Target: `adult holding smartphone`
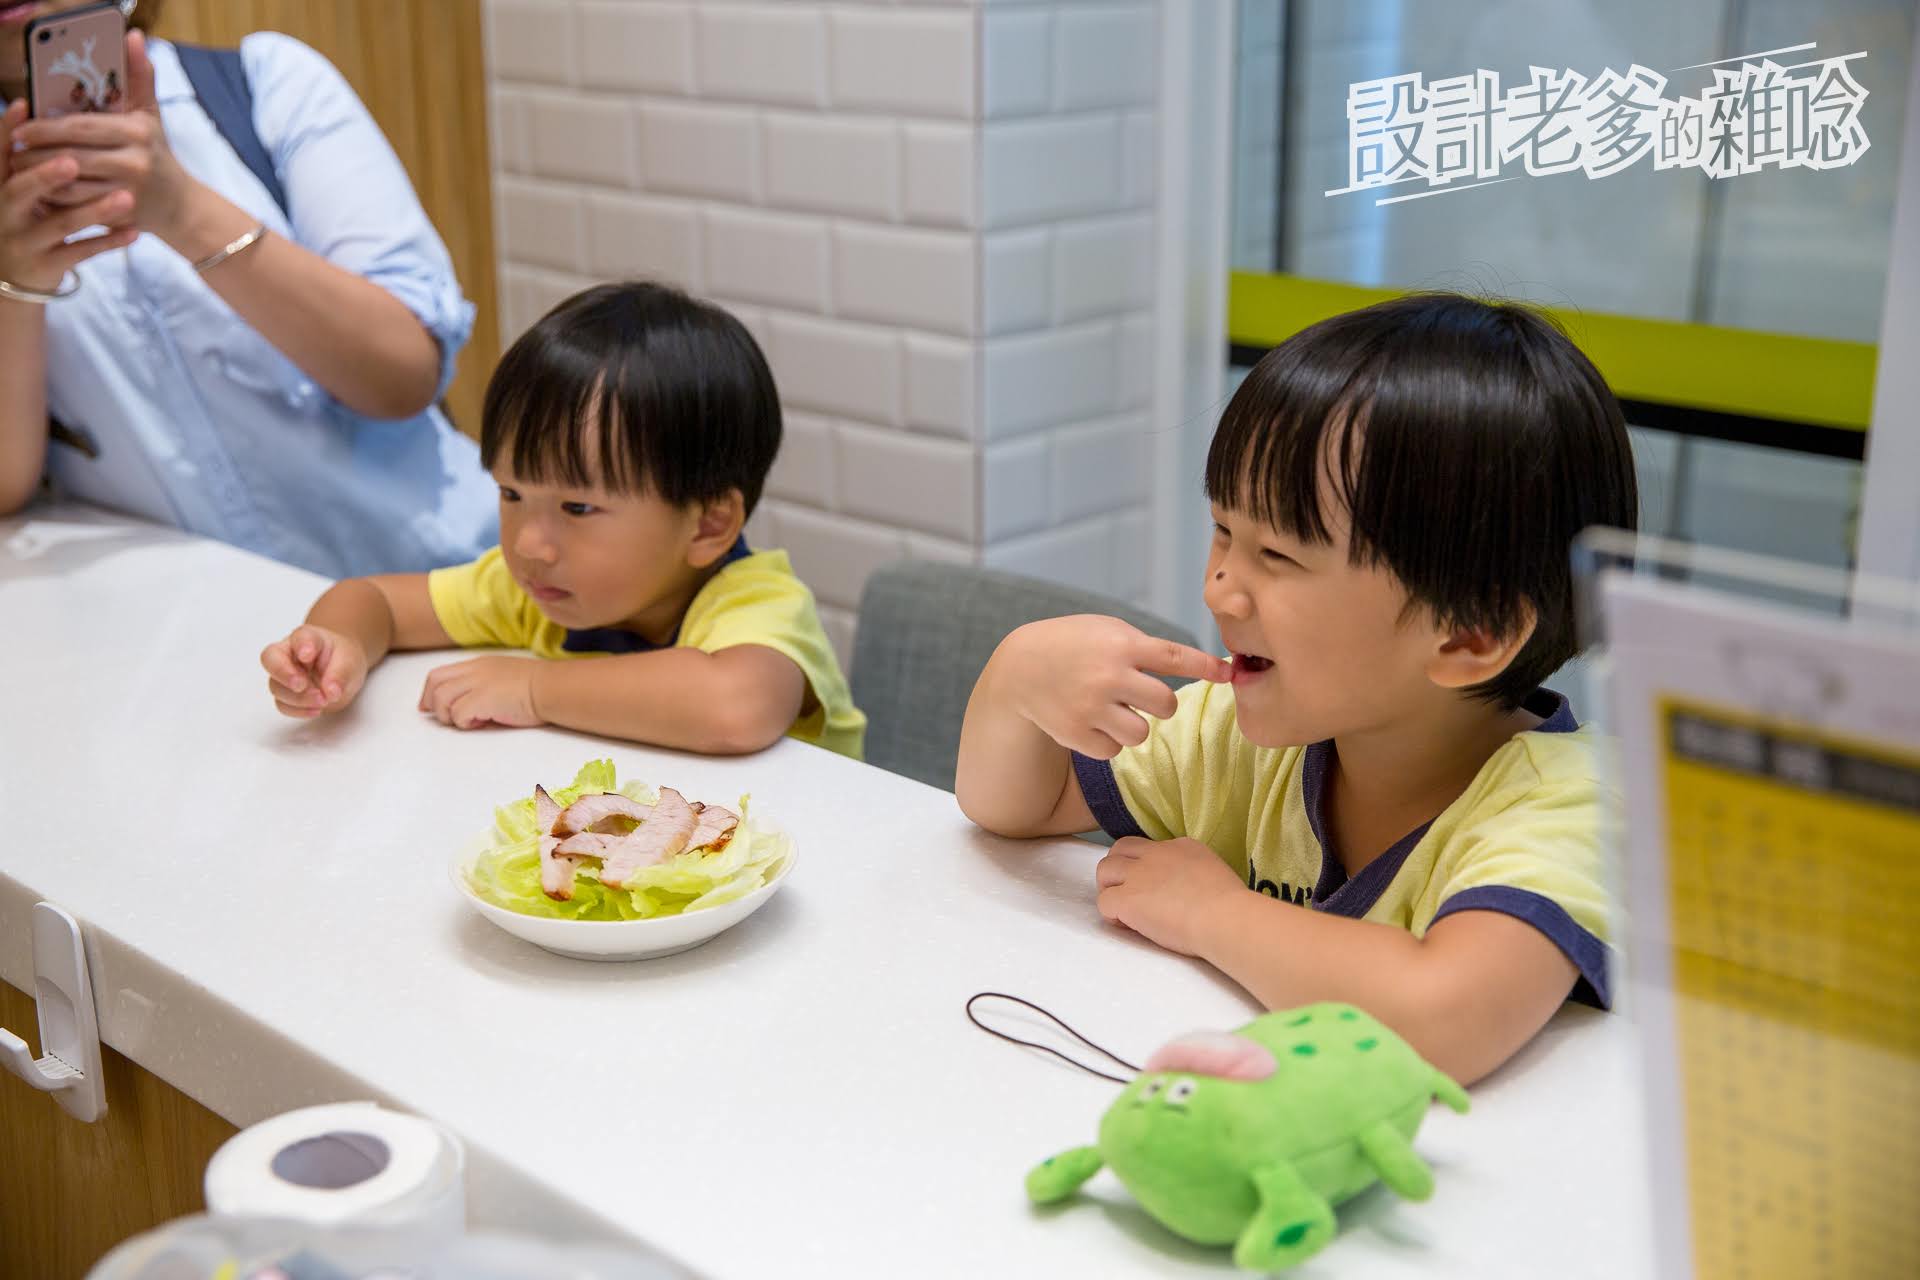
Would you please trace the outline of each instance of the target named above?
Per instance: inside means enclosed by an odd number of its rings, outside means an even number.
[[[471,558],[496,539],[497,489],[478,464],[477,450],[436,407],[473,320],[445,250],[386,139],[338,72],[310,47],[276,33],[249,35],[239,49],[252,136],[263,153],[252,164],[204,106],[173,45],[145,38],[159,0],[132,5],[122,110],[30,120],[24,100],[27,23],[86,7],[84,0],[0,1],[0,88],[9,103],[0,127],[0,514],[20,508],[48,474],[59,490],[337,577],[424,569]]]

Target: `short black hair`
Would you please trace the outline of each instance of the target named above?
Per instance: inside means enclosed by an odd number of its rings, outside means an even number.
[[[516,476],[531,482],[587,487],[597,481],[616,493],[652,493],[677,506],[709,502],[738,488],[751,514],[782,441],[782,417],[774,380],[760,349],[746,328],[728,312],[659,283],[629,282],[598,285],[562,301],[510,346],[489,383],[482,416],[481,459],[490,470],[504,454]]]
[[[1323,473],[1349,516],[1351,561],[1386,567],[1443,625],[1514,634],[1530,605],[1537,618],[1532,636],[1501,674],[1468,692],[1512,709],[1577,652],[1570,542],[1587,526],[1637,527],[1638,495],[1631,446],[1619,404],[1594,366],[1549,316],[1527,305],[1444,293],[1414,293],[1326,319],[1286,340],[1260,360],[1229,401],[1210,446],[1205,479],[1207,497],[1314,545],[1332,541],[1319,490]]]

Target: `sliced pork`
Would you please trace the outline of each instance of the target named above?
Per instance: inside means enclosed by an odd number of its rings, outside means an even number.
[[[557,901],[570,901],[573,895],[574,875],[578,862],[576,858],[557,854],[557,848],[562,842],[558,836],[542,835],[539,839],[542,890],[546,895]]]
[[[536,784],[533,795],[537,831],[543,835],[551,834],[556,822],[562,814],[561,808],[542,785]]]
[[[563,838],[574,834],[593,831],[614,834],[624,834],[646,820],[651,809],[617,793],[607,793],[582,797],[557,815],[557,821],[541,828]]]
[[[643,825],[621,841],[618,847],[604,859],[600,878],[602,883],[615,887],[623,887],[628,876],[640,867],[660,862],[685,850],[696,825],[696,814],[682,795],[673,789],[662,787],[652,811]]]
[[[561,806],[537,783],[534,792],[535,816],[539,838],[541,879],[543,892],[556,901],[570,901],[573,895],[574,873],[578,863],[576,858],[557,855],[557,848],[562,842],[560,838],[549,833],[562,814]]]
[[[696,804],[692,806],[696,814],[696,823],[687,843],[688,848],[715,852],[725,847],[731,840],[739,822],[739,816],[720,806]]]
[[[736,832],[741,819],[727,808],[687,801],[678,791],[663,787],[654,806],[643,805],[615,792],[586,796],[563,809],[538,783],[533,796],[538,831],[542,889],[552,899],[568,902],[573,896],[574,874],[582,858],[601,861],[600,883],[612,888],[623,888],[631,873],[691,849],[710,853],[726,847]]]

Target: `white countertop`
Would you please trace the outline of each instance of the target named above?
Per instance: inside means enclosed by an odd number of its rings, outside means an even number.
[[[1148,1220],[1105,1173],[1063,1212],[1029,1209],[1021,1178],[1040,1158],[1089,1141],[1115,1087],[979,1033],[961,1013],[965,997],[985,988],[1025,995],[1135,1062],[1174,1033],[1240,1024],[1257,1009],[1212,971],[1103,925],[1091,901],[1095,848],[1070,839],[1020,845],[973,830],[948,794],[790,741],[748,760],[701,759],[544,730],[452,731],[414,710],[423,675],[446,655],[404,655],[382,666],[348,714],[302,725],[274,714],[256,653],[302,618],[322,581],[233,549],[82,508],[41,507],[0,523],[0,978],[31,990],[27,913],[45,898],[85,924],[104,1041],[239,1125],[305,1104],[366,1096],[440,1119],[469,1143],[474,1224],[628,1235],[705,1275],[1159,1275],[1232,1271],[1226,1252],[1189,1247]],[[1415,1145],[1437,1171],[1434,1199],[1415,1206],[1377,1187],[1342,1211],[1343,1235],[1296,1276],[1631,1276],[1651,1273],[1631,1029],[1626,1019],[1568,1007],[1533,1046],[1475,1092],[1469,1117],[1434,1108]],[[489,827],[492,807],[605,754],[628,776],[724,802],[750,790],[756,810],[792,832],[800,854],[792,881],[759,914],[704,947],[663,960],[611,965],[559,959],[508,936],[466,911],[447,880],[447,860]]]

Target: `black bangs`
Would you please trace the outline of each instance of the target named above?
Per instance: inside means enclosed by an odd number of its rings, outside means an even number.
[[[1302,333],[1264,356],[1230,399],[1211,442],[1205,473],[1205,494],[1212,502],[1253,517],[1307,543],[1323,545],[1333,540],[1320,493],[1323,474],[1331,483],[1334,498],[1350,509],[1355,473],[1356,418],[1364,416],[1371,398],[1372,360],[1353,357],[1335,363],[1301,339],[1346,317],[1336,317]]]
[[[503,456],[515,476],[529,483],[655,495],[676,506],[707,502],[738,488],[752,512],[781,441],[781,415],[772,376],[752,336],[730,314],[661,285],[633,283],[597,286],[563,302],[522,336],[504,355],[488,388],[482,421],[481,460],[489,469]]]
[[[1576,652],[1569,550],[1572,539],[1590,524],[1635,528],[1639,505],[1630,445],[1617,402],[1592,364],[1550,320],[1530,307],[1447,294],[1413,294],[1322,321],[1292,337],[1261,360],[1234,394],[1213,437],[1204,478],[1208,498],[1312,544],[1332,541],[1326,501],[1338,503],[1350,524],[1349,559],[1385,567],[1446,626],[1513,634],[1534,613],[1534,635],[1502,676],[1472,692],[1513,707]]]

